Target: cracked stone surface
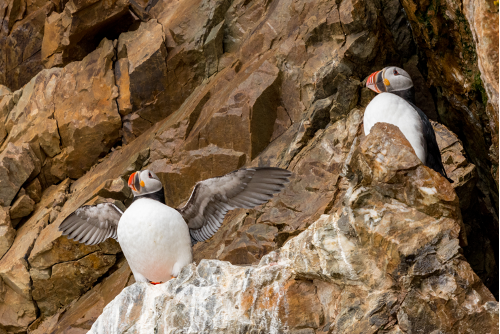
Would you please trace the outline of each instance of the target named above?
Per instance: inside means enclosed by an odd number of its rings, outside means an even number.
[[[497,32],[498,6],[492,1],[462,0],[437,4],[408,0],[350,0],[309,2],[305,0],[208,0],[112,1],[8,0],[0,1],[0,255],[0,333],[87,333],[104,309],[126,286],[125,294],[134,300],[139,292],[148,296],[123,323],[133,329],[148,326],[196,331],[238,328],[242,331],[287,332],[298,334],[350,332],[411,333],[422,327],[427,333],[452,332],[476,328],[488,333],[498,314],[493,296],[498,298],[498,104],[495,98],[498,56]],[[224,174],[242,166],[278,166],[294,172],[288,187],[268,203],[252,210],[232,210],[212,239],[193,247],[196,264],[188,267],[182,279],[187,289],[177,291],[179,281],[155,289],[136,285],[117,242],[111,241],[92,247],[71,242],[57,231],[59,224],[80,205],[111,202],[125,210],[132,198],[126,183],[131,173],[146,167],[156,172],[163,182],[167,204],[175,207],[186,201],[197,181]],[[395,129],[381,127],[374,140],[364,137],[361,129],[364,110],[375,94],[364,86],[367,75],[390,64],[405,68],[415,81],[416,103],[432,121],[447,173],[454,182],[451,186],[422,166]],[[159,301],[156,320],[147,323],[149,299]],[[195,323],[185,316],[194,306],[206,313]],[[230,286],[236,286],[233,297],[213,298]],[[218,304],[225,313],[227,324],[213,315]],[[194,293],[208,297],[204,300],[185,300]],[[391,139],[398,151],[391,151],[387,146]],[[110,312],[119,317],[119,307]]]

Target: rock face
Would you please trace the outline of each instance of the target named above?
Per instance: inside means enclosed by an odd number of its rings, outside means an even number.
[[[199,264],[185,267],[179,277],[159,286],[135,284],[122,291],[104,310],[89,333],[229,333],[249,332],[286,333],[375,333],[381,330],[388,332],[434,332],[461,333],[469,331],[485,333],[498,331],[498,304],[471,269],[459,251],[460,217],[458,199],[450,184],[438,174],[421,164],[408,142],[395,126],[379,123],[354,151],[347,167],[353,175],[329,214],[323,215],[299,235],[291,239],[279,250],[263,257],[257,266],[241,267],[217,260],[202,260]]]
[[[110,0],[7,0],[0,3],[0,333],[87,333],[108,303],[134,281],[118,244],[111,240],[96,246],[77,245],[56,231],[63,220],[81,205],[110,202],[125,210],[133,197],[126,183],[131,173],[144,168],[152,169],[163,181],[167,205],[176,207],[187,200],[196,182],[246,166],[278,166],[294,172],[288,187],[269,202],[252,210],[232,210],[211,240],[194,246],[194,259],[201,265],[188,267],[182,279],[191,292],[207,295],[206,301],[188,300],[188,290],[177,291],[179,281],[154,289],[138,285],[129,289],[162,300],[157,320],[121,319],[125,325],[203,331],[209,328],[182,315],[194,305],[208,315],[220,306],[230,321],[208,319],[213,328],[302,333],[363,332],[409,333],[425,327],[425,332],[454,332],[480,325],[487,333],[497,314],[493,296],[498,298],[498,109],[497,36],[498,6],[493,2],[462,1],[444,3],[386,0],[307,1],[303,0],[184,0],[180,1]],[[390,64],[405,68],[415,81],[416,103],[432,120],[447,173],[454,182],[452,186],[420,164],[397,130],[383,125],[367,139],[361,133],[364,109],[375,95],[364,86],[367,75]],[[217,299],[212,297],[237,286],[238,298]],[[149,315],[138,308],[132,312],[146,319]]]

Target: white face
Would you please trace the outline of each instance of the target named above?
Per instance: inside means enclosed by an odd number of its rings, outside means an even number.
[[[410,89],[413,85],[412,79],[406,71],[398,67],[388,67],[383,69],[383,73],[384,83],[388,92],[400,91]]]
[[[160,180],[156,174],[149,170],[143,170],[145,171],[136,172],[131,175],[128,182],[128,186],[132,189],[134,196],[138,196],[156,192],[163,188],[162,184]]]

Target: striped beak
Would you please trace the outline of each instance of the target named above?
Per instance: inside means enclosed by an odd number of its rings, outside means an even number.
[[[385,92],[387,91],[386,87],[384,83],[383,72],[383,70],[372,73],[368,78],[366,84],[367,88],[368,88],[376,92],[377,93]]]
[[[140,186],[139,173],[137,172],[135,172],[131,174],[128,181],[128,186],[134,191],[138,193],[140,192]]]

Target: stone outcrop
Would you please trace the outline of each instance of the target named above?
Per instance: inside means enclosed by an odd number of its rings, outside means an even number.
[[[272,333],[373,333],[383,330],[387,332],[433,332],[460,333],[468,331],[483,333],[498,331],[498,303],[473,272],[460,252],[460,215],[458,199],[450,184],[437,173],[422,165],[408,142],[395,126],[378,123],[369,136],[363,139],[354,151],[347,167],[351,176],[329,214],[322,215],[303,232],[290,240],[278,251],[264,256],[258,265],[249,267],[235,266],[223,261],[205,260],[185,267],[179,277],[159,286],[140,283],[126,288],[107,306],[92,327],[90,333],[172,333],[176,332],[195,333],[261,332]]]
[[[134,20],[130,13],[128,0],[99,1],[75,1],[71,0],[66,3],[62,12],[54,12],[46,19],[44,36],[41,48],[41,59],[47,68],[63,65],[75,60],[81,60],[84,56],[93,51],[105,35],[101,35],[103,31],[107,31],[108,38],[127,30]]]
[[[431,331],[454,332],[474,326],[485,330],[497,317],[493,296],[498,297],[498,188],[497,184],[498,108],[495,98],[498,46],[494,44],[499,10],[494,2],[463,1],[442,3],[388,0],[352,0],[309,2],[301,0],[187,0],[37,1],[7,0],[0,3],[0,332],[60,333],[88,331],[110,301],[134,281],[118,244],[111,240],[96,246],[79,245],[58,233],[58,225],[81,205],[110,202],[125,210],[133,198],[126,181],[132,172],[146,168],[153,170],[163,181],[167,205],[176,207],[187,200],[196,182],[246,166],[278,166],[294,172],[289,185],[269,202],[254,209],[229,211],[220,230],[208,241],[194,246],[195,265],[187,267],[182,283],[191,288],[177,292],[177,280],[156,289],[135,285],[126,292],[157,296],[171,318],[163,316],[153,321],[161,328],[167,324],[196,331],[205,326],[187,321],[180,309],[194,305],[185,300],[188,290],[208,294],[203,313],[225,301],[247,313],[232,308],[227,319],[248,319],[248,326],[296,333],[361,332],[411,333],[419,325]],[[450,186],[443,178],[422,166],[398,131],[387,126],[365,139],[362,130],[363,111],[375,94],[364,86],[367,75],[388,65],[398,65],[409,72],[415,84],[416,104],[431,118],[448,176],[455,182]],[[243,303],[209,297],[225,290],[220,277],[241,287]],[[221,331],[234,325],[211,321]],[[239,280],[247,272],[260,281]],[[147,324],[130,316],[124,323]],[[296,263],[301,256],[311,262],[303,263]]]
[[[444,2],[441,6],[436,3],[410,0],[402,0],[401,2],[408,16],[416,42],[427,58],[424,66],[428,74],[427,85],[433,90],[440,122],[447,126],[460,137],[470,161],[477,167],[478,180],[474,196],[481,207],[486,209],[481,212],[477,211],[472,219],[483,222],[471,223],[476,231],[482,230],[483,239],[495,249],[498,248],[498,162],[498,69],[496,65],[498,61],[498,5],[493,1],[480,2],[470,1]],[[485,219],[481,217],[486,211],[491,218]]]
[[[40,172],[41,164],[39,160],[31,148],[29,144],[23,144],[19,146],[9,143],[0,155],[0,204],[3,206],[9,206],[24,182],[28,180]]]

